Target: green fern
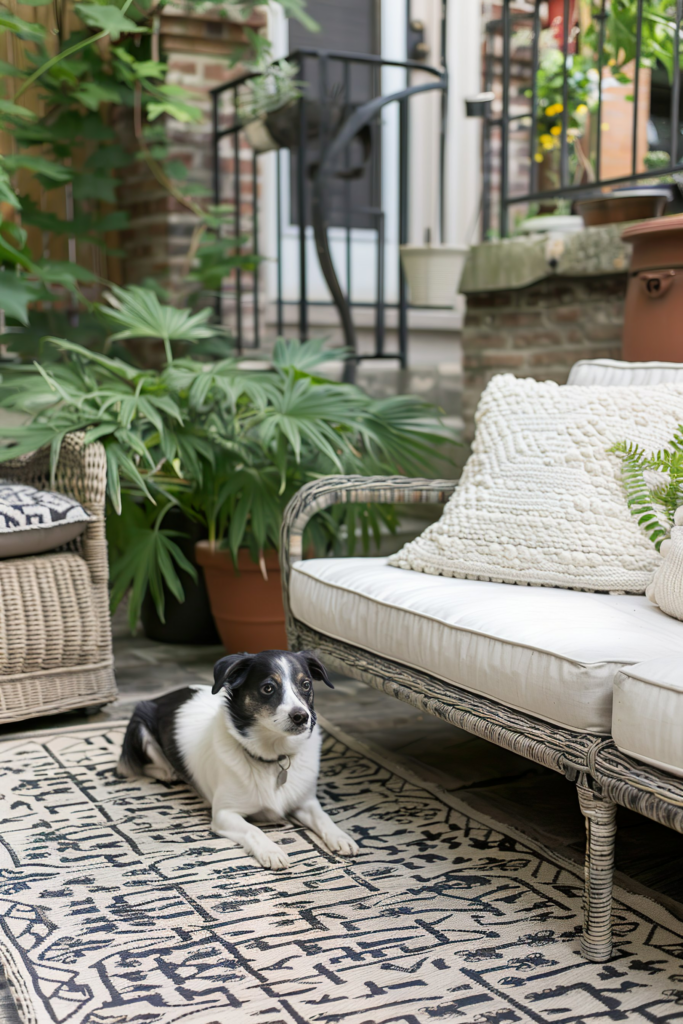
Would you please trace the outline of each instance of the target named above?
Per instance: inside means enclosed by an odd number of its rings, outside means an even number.
[[[620,441],[607,450],[617,455],[622,461],[622,480],[629,508],[658,551],[670,533],[676,511],[683,503],[683,425],[678,425],[667,447],[649,455],[637,443]],[[656,479],[648,481],[647,472],[661,475],[661,482],[658,487]]]

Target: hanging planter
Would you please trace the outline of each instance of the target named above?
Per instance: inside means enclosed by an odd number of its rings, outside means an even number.
[[[266,116],[262,116],[244,125],[244,132],[248,142],[253,151],[257,153],[264,153],[270,151],[279,149],[280,145],[273,137],[268,128]]]
[[[255,152],[260,153],[281,148],[283,141],[271,129],[271,123],[277,125],[279,116],[284,111],[286,116],[298,122],[298,100],[303,95],[304,83],[297,80],[298,68],[284,59],[272,64],[262,75],[255,76],[247,81],[244,93],[240,94],[237,101],[237,115],[243,123],[243,128],[250,145]]]
[[[453,308],[469,247],[454,245],[401,245],[400,250],[402,265],[408,284],[410,304],[415,307],[438,308]]]

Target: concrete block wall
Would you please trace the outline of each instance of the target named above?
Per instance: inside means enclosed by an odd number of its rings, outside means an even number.
[[[463,359],[463,401],[464,439],[471,442],[474,432],[474,414],[481,394],[494,374],[506,372],[519,376],[566,383],[570,368],[577,360],[597,358],[620,358],[627,274],[621,273],[587,278],[549,278],[525,288],[468,295],[467,310],[462,337]]]

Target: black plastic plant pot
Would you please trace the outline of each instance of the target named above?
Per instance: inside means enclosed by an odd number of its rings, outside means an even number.
[[[165,622],[161,621],[150,592],[146,593],[141,609],[141,620],[145,635],[151,640],[172,644],[195,645],[219,645],[221,641],[214,622],[202,569],[197,565],[194,551],[196,541],[204,538],[204,533],[199,525],[188,519],[180,510],[171,509],[164,518],[164,527],[186,535],[172,538],[198,572],[196,581],[184,570],[177,570],[186,599],[180,603],[164,585],[165,606],[164,611]]]
[[[202,572],[199,568],[199,578],[196,583],[188,573],[181,570],[178,574],[185,594],[185,601],[181,603],[164,586],[165,598],[165,622],[161,621],[150,593],[146,593],[141,609],[141,619],[145,635],[149,639],[170,644],[197,645],[217,645],[221,643],[213,618]]]

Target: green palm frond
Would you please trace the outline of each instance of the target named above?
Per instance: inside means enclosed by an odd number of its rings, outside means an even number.
[[[174,361],[170,341],[198,342],[212,337],[218,332],[216,328],[206,325],[212,314],[212,309],[206,308],[194,313],[187,309],[182,309],[162,304],[153,290],[139,286],[130,286],[123,288],[113,285],[106,297],[109,303],[98,307],[106,318],[124,328],[109,337],[110,342],[132,338],[157,338],[163,341],[168,365]]]
[[[282,513],[289,498],[305,483],[331,473],[430,473],[444,443],[455,441],[453,433],[442,426],[437,411],[412,395],[376,400],[357,387],[324,379],[310,372],[331,356],[321,343],[280,342],[273,367],[245,370],[234,357],[209,361],[181,356],[159,370],[137,368],[111,355],[103,355],[61,338],[45,339],[55,357],[42,364],[6,366],[0,386],[0,406],[27,414],[31,421],[19,427],[0,427],[0,462],[48,444],[54,470],[65,434],[83,429],[86,443],[101,442],[106,452],[113,605],[129,590],[131,623],[136,617],[145,593],[149,590],[163,619],[163,586],[182,600],[178,571],[186,567],[173,533],[162,526],[166,511],[174,505],[203,527],[210,540],[226,545],[236,559],[240,547],[247,547],[256,561],[264,548],[277,548]],[[384,528],[395,529],[398,520],[392,507],[370,505],[329,511],[314,518],[306,536],[321,550],[353,551],[358,537],[365,550]],[[126,300],[115,313],[127,336],[144,333],[160,336],[159,310],[168,341],[209,330],[205,316],[165,307],[147,289],[117,290]]]
[[[297,370],[309,373],[318,366],[327,362],[343,360],[349,355],[349,350],[345,348],[328,348],[324,339],[312,339],[303,343],[297,339],[289,339],[279,338],[276,342],[272,355],[272,364],[277,368],[283,370]]]

